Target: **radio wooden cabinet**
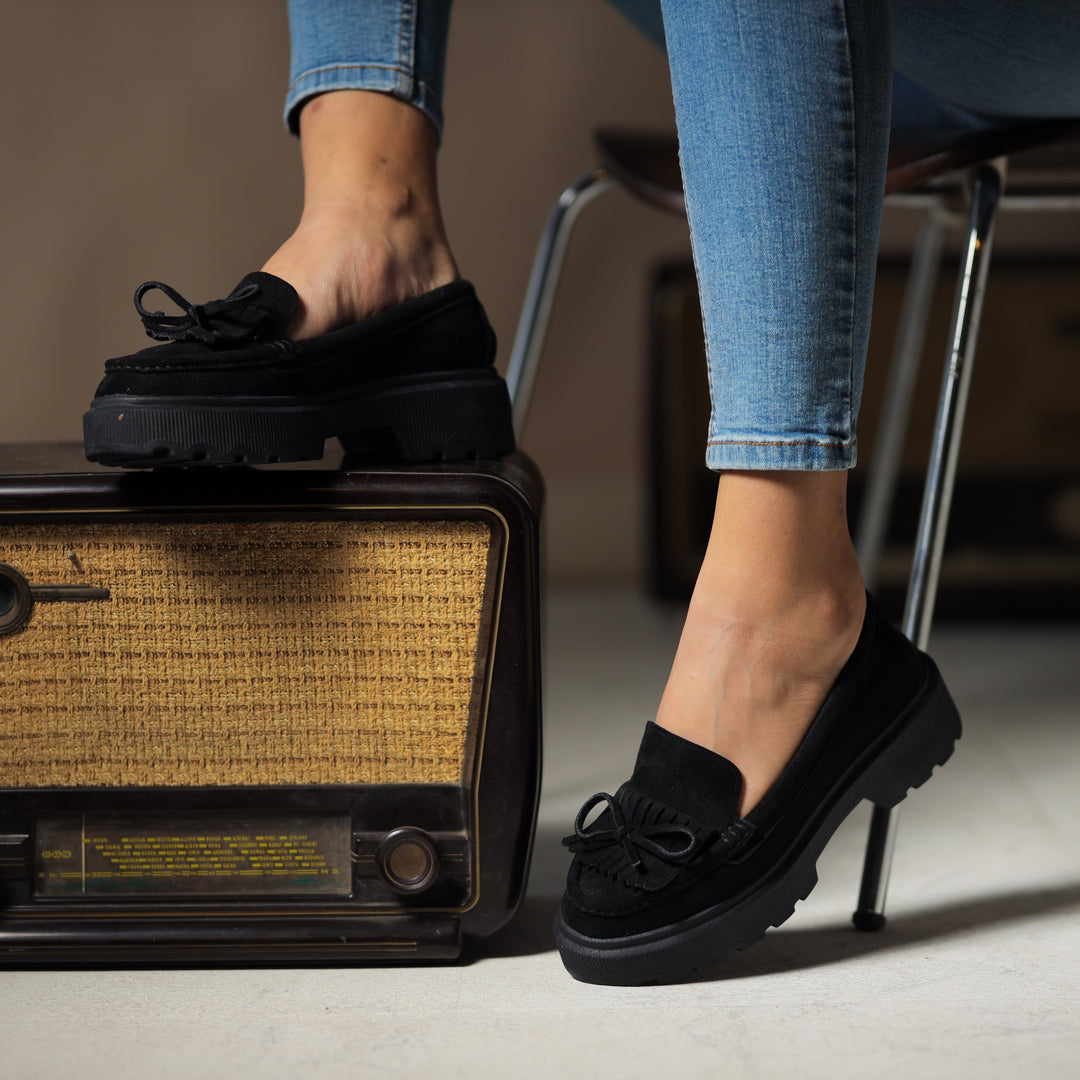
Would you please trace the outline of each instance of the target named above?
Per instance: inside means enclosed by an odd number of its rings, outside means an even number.
[[[224,468],[119,472],[86,464],[78,446],[26,445],[0,448],[0,963],[149,961],[350,962],[455,958],[465,935],[491,934],[512,916],[524,889],[534,830],[540,772],[538,557],[539,476],[525,457],[454,465]]]

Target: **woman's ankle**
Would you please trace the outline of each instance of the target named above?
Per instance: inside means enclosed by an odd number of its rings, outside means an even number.
[[[773,474],[747,478],[722,476],[713,531],[657,718],[659,725],[732,759],[744,774],[743,814],[757,803],[790,758],[858,640],[865,611],[865,591],[845,522],[843,477],[828,479]]]
[[[448,245],[439,206],[436,177],[437,136],[429,120],[415,108],[385,94],[365,91],[334,91],[310,100],[300,114],[300,125],[305,177],[305,208],[296,230],[262,267],[291,283],[300,295],[300,306],[288,330],[293,338],[312,337],[352,323],[454,280],[459,275]]]

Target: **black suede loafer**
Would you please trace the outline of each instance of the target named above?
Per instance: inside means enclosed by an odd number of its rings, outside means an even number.
[[[135,294],[136,307],[150,336],[170,343],[106,362],[106,374],[84,419],[85,452],[89,460],[125,467],[311,460],[321,458],[325,439],[338,436],[350,454],[417,461],[497,457],[513,451],[514,441],[508,388],[493,366],[496,339],[471,284],[459,280],[347,327],[302,342],[289,339],[284,332],[300,301],[292,286],[274,275],[258,272],[247,275],[226,299],[193,306],[167,285],[147,281]],[[185,311],[172,317],[143,308],[142,297],[159,288]]]
[[[575,854],[554,933],[564,963],[574,977],[587,982],[622,985],[670,982],[717,964],[730,949],[745,949],[788,918],[817,882],[815,862],[833,832],[862,798],[884,807],[894,806],[949,758],[960,732],[960,718],[934,663],[880,616],[871,598],[859,642],[793,758],[757,806],[741,819],[735,814],[743,779],[733,762],[649,723],[632,777],[614,795],[596,795],[586,803],[566,844]],[[593,823],[585,824],[591,809],[606,802],[606,809]]]

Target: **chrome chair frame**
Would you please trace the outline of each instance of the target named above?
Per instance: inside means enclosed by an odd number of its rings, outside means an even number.
[[[512,404],[515,431],[520,439],[531,403],[535,380],[551,314],[555,294],[571,233],[580,211],[599,195],[616,186],[616,181],[606,168],[599,167],[580,176],[563,191],[549,215],[532,266],[508,364],[506,377]]]
[[[1073,193],[1020,192],[1005,196],[1006,159],[998,158],[970,170],[970,207],[951,324],[902,625],[903,633],[922,650],[928,647],[976,350],[978,331],[998,212],[1080,211],[1080,195]],[[914,251],[886,393],[887,407],[875,445],[865,500],[856,533],[858,557],[869,589],[873,587],[896,487],[903,444],[918,367],[923,352],[930,298],[939,273],[944,229],[957,223],[944,195],[893,196],[893,202],[927,207],[927,218]],[[873,807],[858,902],[853,920],[859,929],[876,930],[884,926],[886,894],[897,835],[899,808]]]

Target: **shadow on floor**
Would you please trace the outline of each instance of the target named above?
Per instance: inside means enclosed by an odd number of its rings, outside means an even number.
[[[859,932],[850,925],[773,930],[746,952],[730,952],[720,966],[694,977],[693,981],[715,981],[762,976],[818,967],[924,943],[939,941],[1080,906],[1080,882],[1048,887],[1033,887],[892,916],[883,930],[873,933]],[[528,896],[508,928],[493,937],[467,943],[465,961],[534,955],[554,950],[552,923],[560,902],[556,896]]]
[[[538,882],[563,881],[570,858],[559,842],[566,831],[556,831],[551,826],[539,828],[534,839],[529,886],[522,904],[508,926],[491,937],[465,940],[463,959],[466,963],[482,959],[531,956],[551,951],[555,948],[553,937],[552,924],[560,903],[561,884],[557,892],[536,887]]]
[[[463,960],[467,963],[484,959],[521,957],[541,954],[555,949],[552,927],[554,918],[559,906],[559,898],[548,896],[528,896],[524,901],[511,922],[506,928],[489,938],[466,940]]]
[[[1005,924],[1048,915],[1080,905],[1080,886],[1080,882],[1041,888],[1036,887],[944,905],[890,917],[885,928],[876,932],[859,932],[851,926],[819,927],[804,930],[795,928],[772,931],[745,953],[731,952],[720,966],[696,977],[695,981],[716,981],[760,976],[813,968],[857,958],[988,930]]]

